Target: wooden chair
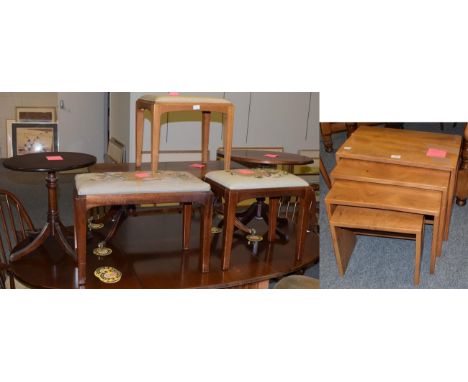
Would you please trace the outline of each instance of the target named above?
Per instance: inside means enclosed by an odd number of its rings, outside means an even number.
[[[0,271],[0,283],[5,287],[7,271],[9,263],[9,255],[14,247],[20,242],[28,237],[29,234],[35,231],[32,221],[23,205],[15,195],[6,190],[0,189],[0,262],[2,265]],[[9,278],[10,282],[10,288],[15,288],[14,276],[10,274]]]
[[[368,235],[382,235],[382,233],[392,233],[401,234],[404,239],[413,238],[416,242],[415,266],[414,275],[414,284],[418,286],[420,279],[420,274],[421,258],[424,236],[424,215],[375,209],[344,206],[336,206],[330,219],[330,227],[338,270],[341,277],[343,277],[356,242],[355,234]]]
[[[192,209],[192,203],[200,203],[202,207],[202,217],[200,235],[200,268],[201,272],[208,272],[209,268],[212,210],[212,195],[209,185],[188,172],[176,171],[163,171],[156,173],[148,172],[96,173],[80,174],[75,177],[75,195],[74,202],[75,224],[75,244],[77,255],[79,285],[84,285],[86,281],[86,257],[87,211],[91,208],[104,205],[155,204],[175,202],[183,204],[183,230],[182,244],[184,249],[188,249],[189,245]]]
[[[341,132],[346,131],[348,137],[351,135],[355,128],[355,124],[341,123],[320,123],[320,129],[322,141],[325,147],[326,152],[333,152],[333,147],[332,134]]]
[[[274,241],[276,236],[277,218],[280,199],[286,196],[296,196],[300,201],[299,214],[296,225],[296,243],[295,258],[301,260],[307,228],[309,211],[313,191],[309,184],[298,176],[281,171],[260,169],[261,170],[252,170],[212,171],[206,174],[205,181],[209,183],[216,196],[224,198],[224,212],[223,249],[222,270],[228,270],[230,265],[230,259],[236,215],[236,208],[239,202],[246,199],[269,197],[268,233],[267,237],[270,242]]]
[[[219,112],[225,114],[224,125],[223,143],[225,152],[225,160],[224,165],[226,170],[230,168],[231,152],[233,132],[234,110],[234,105],[228,100],[221,98],[197,97],[171,96],[144,96],[136,101],[136,165],[139,169],[142,163],[143,147],[144,110],[149,110],[152,116],[151,165],[152,171],[157,171],[159,159],[161,120],[162,115],[169,112],[190,111],[202,112],[202,162],[206,162],[210,159],[208,154],[211,112]]]

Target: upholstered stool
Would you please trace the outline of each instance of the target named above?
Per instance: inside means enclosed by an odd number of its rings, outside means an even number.
[[[177,171],[162,171],[157,173],[149,172],[117,172],[80,174],[75,176],[75,195],[74,202],[75,224],[75,244],[78,262],[78,276],[80,286],[86,283],[86,254],[87,210],[97,206],[176,202],[184,204],[183,215],[183,249],[188,249],[190,233],[191,213],[191,203],[198,202],[202,205],[201,236],[201,245],[200,268],[202,272],[208,272],[209,266],[212,208],[212,195],[209,185],[198,178],[187,172]]]
[[[295,255],[297,260],[301,259],[303,251],[310,205],[312,196],[312,189],[307,182],[299,177],[280,170],[264,169],[242,169],[226,171],[213,171],[206,174],[205,181],[209,183],[214,193],[219,197],[224,197],[224,230],[222,270],[229,270],[235,218],[237,204],[242,200],[261,197],[269,197],[268,241],[275,241],[278,210],[281,197],[288,196],[295,196],[300,198],[300,207],[296,230],[297,231]]]
[[[144,111],[148,109],[152,114],[151,163],[151,169],[156,172],[158,168],[160,141],[161,117],[164,113],[183,111],[198,111],[202,112],[202,162],[207,162],[209,159],[208,155],[209,141],[209,132],[211,117],[211,112],[219,112],[225,114],[223,139],[225,156],[224,169],[230,169],[230,163],[233,131],[234,109],[234,105],[228,100],[221,98],[197,97],[173,96],[144,96],[136,101],[136,165],[138,169],[142,164],[143,146]]]

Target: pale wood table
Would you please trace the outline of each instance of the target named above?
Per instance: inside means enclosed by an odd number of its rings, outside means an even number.
[[[446,213],[443,230],[444,238],[447,240],[456,185],[461,146],[461,137],[456,135],[405,130],[390,129],[361,126],[349,137],[336,153],[337,164],[343,158],[392,164],[401,166],[402,171],[412,167],[443,171],[448,173],[449,181],[447,194]],[[427,153],[430,148],[445,151],[446,155],[442,158],[428,156]]]
[[[444,238],[448,197],[449,173],[445,171],[406,166],[403,168],[399,165],[343,158],[338,163],[333,170],[331,174],[332,180],[348,180],[376,184],[382,184],[389,185],[393,187],[400,187],[414,189],[430,190],[440,193],[440,222],[437,245],[438,244],[437,252],[439,256],[441,253],[442,242]],[[420,198],[422,196],[417,191],[415,195]]]

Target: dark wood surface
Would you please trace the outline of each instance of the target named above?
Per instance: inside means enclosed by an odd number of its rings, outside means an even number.
[[[27,154],[6,159],[3,163],[4,167],[15,171],[36,172],[54,172],[72,170],[87,167],[96,163],[96,157],[88,154],[71,152],[47,152],[45,153],[39,153]],[[64,160],[49,160],[46,158],[52,156],[61,156]]]
[[[72,259],[76,259],[75,252],[66,237],[67,234],[59,216],[57,198],[58,180],[57,182],[56,172],[81,168],[94,164],[97,160],[94,156],[87,154],[68,152],[53,152],[51,153],[36,153],[13,157],[6,160],[3,163],[5,167],[15,171],[38,172],[47,172],[46,181],[46,186],[48,190],[48,204],[47,221],[38,234],[26,245],[12,251],[10,255],[10,261],[13,262],[17,261],[23,257],[32,253],[45,243],[50,237],[54,238],[60,246]],[[49,160],[48,157],[57,157],[60,156],[61,160]]]
[[[222,234],[213,236],[210,272],[201,274],[199,266],[199,212],[195,210],[190,244],[191,250],[182,251],[180,230],[183,214],[173,213],[146,215],[128,218],[122,225],[109,246],[114,251],[110,256],[99,258],[91,253],[105,233],[105,228],[101,234],[94,233],[93,238],[88,242],[87,261],[87,288],[214,288],[243,287],[298,271],[317,262],[319,254],[318,236],[314,233],[307,233],[304,254],[300,261],[295,260],[294,252],[295,244],[294,224],[285,229],[292,239],[287,242],[278,240],[274,243],[268,243],[266,236],[267,228],[263,223],[256,221],[258,232],[265,235],[265,239],[258,244],[257,254],[253,253],[253,246],[248,244],[244,237],[236,234],[232,245],[231,266],[228,271],[221,271]],[[64,253],[54,240],[48,240],[43,246],[33,253],[12,264],[12,270],[18,279],[30,286],[50,288],[76,288],[78,284],[77,268],[72,258]],[[116,284],[104,284],[94,276],[94,270],[101,266],[113,266],[123,273],[122,279]]]
[[[297,154],[271,151],[253,150],[248,150],[236,149],[231,152],[231,159],[236,162],[243,164],[251,164],[276,165],[303,165],[310,164],[314,162],[313,158]],[[224,157],[224,150],[218,150],[217,153],[220,157]],[[264,155],[268,154],[277,155],[277,157],[271,158]]]

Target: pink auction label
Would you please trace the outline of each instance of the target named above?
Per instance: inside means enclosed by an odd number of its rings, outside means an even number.
[[[255,173],[254,171],[247,169],[240,169],[236,171],[240,174],[247,175],[251,175]]]
[[[63,160],[63,157],[61,156],[46,156],[46,159],[50,161],[58,161]]]
[[[196,164],[191,164],[190,167],[197,168],[204,168],[205,166],[204,164],[194,163]]]
[[[447,153],[447,151],[433,148],[429,148],[426,154],[426,156],[431,157],[441,158],[445,158]]]
[[[150,176],[150,173],[148,172],[137,172],[136,174],[135,172],[135,177],[140,178],[146,178]]]
[[[169,92],[169,95],[172,96],[178,96],[181,94],[178,92]]]
[[[277,154],[266,154],[263,156],[270,158],[276,158],[280,156]]]

